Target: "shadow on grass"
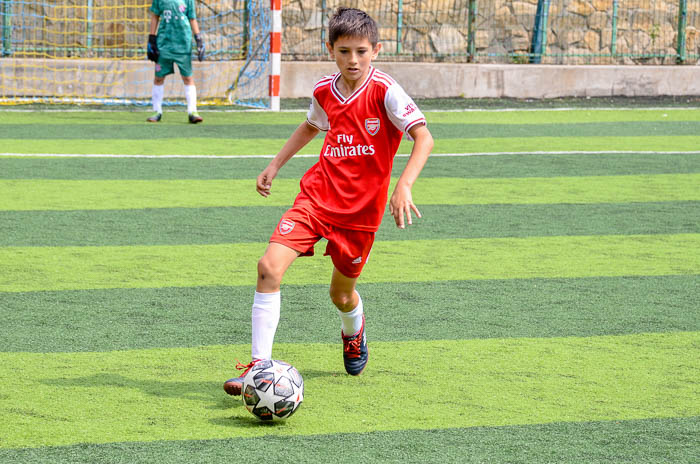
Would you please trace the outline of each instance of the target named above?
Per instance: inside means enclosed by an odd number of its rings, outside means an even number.
[[[209,419],[209,423],[219,426],[229,427],[233,426],[237,428],[246,428],[250,429],[262,427],[268,427],[272,429],[278,429],[281,427],[286,427],[286,421],[262,421],[254,417],[253,415],[248,413],[243,407],[241,410],[244,415],[219,418],[213,418]]]
[[[136,379],[126,377],[120,374],[113,374],[102,373],[89,376],[68,379],[64,378],[46,379],[41,383],[54,387],[75,388],[98,388],[103,389],[126,388],[137,390],[149,395],[164,398],[178,398],[215,402],[224,393],[220,385],[209,382],[183,381],[167,381]]]

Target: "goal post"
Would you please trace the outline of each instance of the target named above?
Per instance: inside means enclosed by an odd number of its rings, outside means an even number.
[[[151,0],[0,0],[0,104],[50,103],[73,103],[149,105],[155,65],[146,59],[145,47],[149,31]],[[196,3],[197,17],[206,47],[204,62],[198,62],[193,49],[193,70],[200,105],[241,105],[258,108],[279,109],[279,61],[277,65],[277,77],[273,79],[272,48],[277,44],[272,41],[273,20],[278,19],[281,32],[281,14],[273,14],[273,6],[281,7],[281,0],[210,0]],[[184,91],[181,78],[177,72],[166,80],[164,105],[184,105]],[[272,95],[274,79],[278,93]]]

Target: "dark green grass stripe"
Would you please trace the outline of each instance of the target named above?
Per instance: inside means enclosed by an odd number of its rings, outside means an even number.
[[[350,434],[248,438],[217,440],[162,441],[150,443],[132,442],[94,445],[88,444],[58,447],[0,450],[0,461],[30,464],[93,463],[132,464],[157,462],[203,464],[229,462],[234,455],[239,462],[254,461],[288,463],[330,462],[341,463],[375,462],[403,464],[412,462],[441,463],[480,463],[489,462],[541,464],[558,463],[606,463],[654,464],[669,462],[680,464],[696,463],[700,432],[700,417],[548,424],[520,426],[481,427],[435,430],[412,430]]]
[[[697,294],[700,290],[700,276],[588,278],[576,279],[542,279],[360,284],[358,289],[364,299],[368,334],[371,341],[390,341],[525,337],[532,338],[607,335],[700,330],[700,313],[696,309]],[[0,308],[2,351],[51,352],[98,351],[167,347],[187,347],[250,342],[250,311],[254,288],[247,287],[201,287],[2,293]],[[339,340],[339,319],[329,299],[327,284],[312,285],[284,285],[282,317],[275,341],[283,343],[333,343]],[[307,324],[315,320],[313,331]]]
[[[432,157],[421,172],[421,177],[442,177],[446,176],[468,178],[585,176],[596,175],[655,174],[692,173],[700,171],[700,154],[673,154],[554,154],[453,157]],[[269,162],[269,158],[251,159],[128,159],[78,158],[56,159],[18,158],[0,158],[0,179],[72,179],[76,180],[101,179],[255,179]],[[293,158],[280,172],[277,178],[299,178],[318,159],[314,158]],[[393,176],[397,177],[405,166],[407,158],[398,157],[395,161]]]
[[[268,240],[278,221],[288,207],[171,208],[134,210],[22,211],[0,211],[0,246],[158,245],[263,242]],[[377,235],[377,240],[405,240],[441,238],[523,237],[536,236],[700,233],[700,202],[662,202],[657,203],[605,204],[501,205],[419,205],[423,218],[415,220],[413,225],[404,231],[396,228],[393,219],[387,214]]]
[[[469,111],[433,112],[423,108],[421,100],[416,100],[430,123],[491,124],[561,124],[603,122],[611,123],[624,122],[661,122],[700,121],[700,110],[687,108],[667,109],[649,109],[643,108],[635,110],[587,109],[565,111],[542,108],[538,111],[531,111],[535,106],[530,102],[520,106],[518,101],[508,102],[527,109],[523,111]],[[50,112],[35,111],[8,113],[8,117],[3,119],[3,124],[33,125],[109,125],[145,125],[145,118],[151,114],[145,111],[58,111]],[[207,125],[227,125],[231,127],[241,125],[295,125],[304,120],[309,100],[302,98],[297,112],[225,112],[209,111],[205,108],[201,113],[205,118],[205,123],[196,128],[201,128]],[[186,116],[183,111],[166,109],[163,120],[158,126],[187,126]],[[442,110],[451,102],[438,99],[431,107]],[[459,110],[468,106],[463,103],[456,106]],[[607,101],[601,106],[609,106],[611,102]]]
[[[300,114],[297,122],[293,124],[233,124],[171,125],[141,124],[121,127],[118,131],[111,125],[99,124],[44,124],[39,131],[36,124],[22,124],[0,125],[0,139],[22,139],[82,140],[88,137],[93,140],[110,139],[130,139],[134,140],[151,139],[167,139],[181,137],[202,137],[222,139],[287,139],[304,119],[304,115]],[[700,121],[642,121],[626,122],[606,122],[539,124],[465,124],[429,123],[430,130],[435,138],[490,138],[513,137],[583,137],[617,136],[623,134],[627,137],[656,135],[669,136],[697,135],[700,131]]]

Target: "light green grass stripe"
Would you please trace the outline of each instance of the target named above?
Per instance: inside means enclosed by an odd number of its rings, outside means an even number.
[[[700,110],[696,109],[642,110],[542,110],[533,111],[472,111],[450,112],[425,112],[428,123],[500,124],[564,124],[602,122],[625,122],[648,121],[657,122],[700,121]]]
[[[556,278],[640,275],[656,276],[694,274],[700,274],[700,234],[634,235],[428,240],[375,242],[370,260],[361,278],[361,282],[417,282],[449,280],[532,278]],[[0,248],[0,292],[113,288],[130,288],[255,285],[256,265],[266,246],[263,242],[216,245],[69,247],[14,247]],[[285,275],[285,284],[323,284],[328,282],[332,266],[330,259],[319,257],[298,259]],[[319,255],[324,249],[322,244],[316,247]]]
[[[51,139],[38,140],[16,139],[3,139],[1,152],[27,154],[37,153],[58,154],[111,154],[136,155],[275,155],[281,148],[285,139],[226,139],[189,137],[191,138],[169,138],[167,144],[160,140],[131,140],[127,139],[73,140]],[[490,138],[442,138],[435,140],[434,153],[526,152],[583,150],[584,151],[695,151],[700,144],[700,136],[644,136],[626,137],[622,136],[617,137],[516,137]],[[312,141],[298,153],[319,155],[322,145],[322,138],[318,137]],[[412,142],[402,142],[398,153],[409,154],[412,147]]]
[[[305,377],[305,401],[297,415],[279,426],[261,426],[237,401],[223,393],[220,383],[231,375],[235,357],[244,357],[250,352],[247,345],[93,353],[54,354],[0,353],[0,408],[6,427],[0,448],[14,448],[127,441],[185,440],[281,435],[301,435],[550,423],[700,416],[700,400],[697,383],[700,373],[700,332],[683,332],[670,334],[646,334],[581,338],[472,340],[372,343],[370,334],[371,363],[360,378],[344,375],[340,344],[277,344],[274,357],[291,361]]]
[[[585,109],[577,110],[555,110],[539,109],[535,111],[486,111],[424,112],[429,123],[502,124],[537,124],[640,121],[700,121],[700,109],[606,110]],[[111,125],[122,124],[126,125],[145,124],[146,112],[110,112],[25,112],[13,113],[2,123],[6,125],[19,124],[102,124]],[[240,113],[211,112],[204,110],[199,112],[206,118],[204,124],[298,124],[305,119],[305,112],[262,113],[258,112]],[[159,125],[180,125],[186,122],[182,112],[166,111],[164,120]]]
[[[0,180],[0,209],[8,211],[134,209],[176,207],[273,206],[291,205],[299,189],[299,181],[295,179],[276,179],[273,183],[273,194],[265,199],[255,192],[255,181],[251,179],[207,180],[30,180]],[[475,179],[453,178],[426,178],[418,180],[413,189],[413,199],[418,204],[466,205],[471,204],[542,204],[575,203],[579,204],[678,201],[700,201],[700,174],[664,174],[652,175],[505,178]]]

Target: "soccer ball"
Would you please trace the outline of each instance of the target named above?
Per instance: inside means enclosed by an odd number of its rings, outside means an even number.
[[[246,409],[259,419],[265,421],[283,420],[289,418],[299,407],[303,400],[304,385],[302,377],[296,368],[285,362],[277,360],[261,360],[256,363],[244,377],[241,397]]]

